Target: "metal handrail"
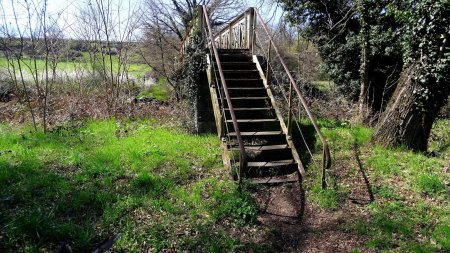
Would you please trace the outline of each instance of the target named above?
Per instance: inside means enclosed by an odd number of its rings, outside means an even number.
[[[289,104],[288,127],[290,127],[292,118],[292,107],[291,103],[292,99],[292,90],[296,90],[295,91],[312,124],[322,143],[323,147],[322,179],[322,188],[326,188],[325,171],[331,167],[331,156],[328,143],[323,135],[320,130],[318,126],[314,116],[309,109],[306,101],[296,83],[283,59],[280,54],[278,48],[272,39],[273,37],[265,23],[261,22],[263,28],[265,32],[269,38],[269,48],[272,46],[283,67],[290,81]],[[253,8],[257,15],[260,20],[263,20],[261,16],[257,10]]]
[[[241,134],[238,126],[237,119],[235,115],[233,106],[232,105],[226,82],[224,76],[220,61],[219,56],[217,49],[215,45],[211,26],[206,6],[202,5],[204,19],[206,23],[208,31],[208,35],[210,39],[210,43],[213,50],[214,57],[216,61],[219,74],[223,88],[225,96],[227,102],[231,117],[234,129],[235,130],[240,152],[240,157],[239,162],[240,160],[239,173],[239,184],[242,180],[242,172],[246,169],[247,165],[247,160],[246,153],[243,142]]]

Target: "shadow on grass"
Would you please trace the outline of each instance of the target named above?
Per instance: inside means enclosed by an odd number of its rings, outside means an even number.
[[[317,139],[314,127],[310,124],[306,124],[301,121],[297,121],[298,125],[294,122],[292,125],[292,140],[303,164],[306,170],[308,168],[310,163],[311,163],[312,159],[310,152],[313,154],[316,152],[316,145]]]
[[[368,196],[369,196],[369,201],[362,200],[356,199],[352,199],[353,202],[359,204],[366,204],[369,202],[373,202],[375,199],[372,189],[372,186],[368,178],[367,174],[360,158],[360,152],[358,143],[355,142],[353,148],[355,159],[357,163],[360,172],[364,180]]]
[[[211,144],[195,149],[198,143],[209,143],[210,137],[196,137],[177,132],[162,130],[152,135],[146,128],[138,133],[120,138],[116,136],[116,121],[94,124],[77,130],[63,128],[47,134],[10,132],[8,136],[1,132],[0,150],[12,150],[0,154],[0,252],[39,251],[55,251],[63,245],[70,245],[74,252],[91,252],[106,240],[121,232],[122,236],[113,247],[120,252],[136,252],[148,248],[155,252],[173,248],[194,251],[200,249],[211,252],[228,251],[239,248],[251,250],[259,247],[249,242],[241,242],[238,236],[230,234],[231,227],[252,224],[256,219],[257,210],[250,199],[230,184],[217,178],[217,158],[215,145]],[[179,143],[171,148],[167,138]],[[179,156],[178,160],[170,160],[172,152]],[[233,225],[221,224],[221,220],[229,220]],[[132,167],[132,162],[138,165]]]

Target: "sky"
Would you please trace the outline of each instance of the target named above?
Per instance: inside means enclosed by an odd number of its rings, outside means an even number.
[[[65,37],[75,38],[80,35],[78,33],[77,15],[79,15],[81,9],[86,7],[88,0],[47,0],[47,7],[49,16],[57,17],[58,26],[65,31]],[[14,13],[14,8],[17,14],[17,20],[21,29],[27,31],[29,28],[27,16],[27,10],[25,6],[25,0],[0,0],[0,26],[5,23],[9,24],[10,28],[16,30],[16,25]],[[272,26],[279,19],[282,14],[281,8],[277,7],[277,5],[271,3],[277,1],[271,0],[245,0],[243,5],[257,7],[263,17],[267,18],[267,20]],[[113,15],[123,21],[130,17],[132,10],[139,10],[142,6],[145,0],[96,0],[105,2],[112,1],[113,11],[117,11],[118,15]],[[43,4],[43,0],[27,0],[37,9],[42,8]],[[31,26],[36,25],[37,21],[34,17]]]

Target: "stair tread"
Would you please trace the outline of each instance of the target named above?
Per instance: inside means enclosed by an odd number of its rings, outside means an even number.
[[[289,159],[287,160],[281,160],[262,162],[248,162],[247,165],[249,167],[274,167],[281,166],[297,164],[296,163],[294,159]]]
[[[261,79],[259,78],[247,78],[245,79],[241,78],[243,79],[229,78],[225,78],[225,81],[261,81]]]
[[[249,179],[250,182],[256,184],[270,184],[285,183],[289,183],[298,182],[298,177],[297,173],[292,174],[283,176],[267,177],[257,178],[253,178]]]
[[[247,146],[243,147],[246,149],[253,150],[268,150],[285,149],[290,147],[286,144],[282,144],[280,145],[267,145],[251,146]]]
[[[241,70],[233,70],[225,69],[221,71],[226,72],[255,72],[255,73],[259,71],[257,69]],[[218,72],[218,70],[215,71]]]
[[[257,123],[266,122],[276,122],[279,120],[277,119],[237,119],[237,122],[240,123],[249,123],[253,122]],[[226,120],[226,122],[230,123],[234,121],[231,120]]]
[[[232,87],[228,88],[228,90],[266,90],[266,88],[264,87]]]
[[[273,150],[286,149],[290,147],[286,144],[282,144],[280,145],[261,145],[249,146],[245,146],[243,147],[247,150],[256,151]],[[236,146],[234,146],[230,148],[233,149],[240,149]]]
[[[273,108],[269,107],[263,107],[247,108],[244,107],[240,108],[234,108],[234,111],[244,111],[259,110],[273,110]],[[224,108],[225,110],[229,110],[229,108]]]
[[[233,97],[230,99],[234,100],[233,99],[237,100],[240,99],[247,99],[254,100],[263,99],[267,99],[270,97]]]
[[[284,133],[281,131],[257,131],[255,132],[240,132],[241,136],[254,136],[271,135],[280,135]],[[236,132],[231,132],[227,135],[233,136],[236,136]]]
[[[251,64],[252,65],[256,63],[252,62],[221,62],[222,65],[234,65],[232,64],[241,65],[249,65]],[[213,63],[217,64],[216,62]]]

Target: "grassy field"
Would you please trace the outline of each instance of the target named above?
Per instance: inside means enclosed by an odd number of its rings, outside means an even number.
[[[57,70],[61,72],[73,72],[79,69],[91,69],[92,67],[89,60],[89,56],[87,53],[83,53],[83,56],[79,58],[75,61],[65,61],[62,59],[58,62],[57,66]],[[129,63],[128,66],[128,72],[131,77],[141,78],[152,70],[148,65],[144,64],[134,63]],[[34,60],[30,58],[24,58],[22,62],[22,67],[25,72],[31,73],[29,69],[30,67],[34,70]],[[45,61],[37,58],[36,62],[36,66],[39,71],[45,71]],[[4,69],[8,68],[8,60],[4,57],[0,57],[0,69]],[[119,62],[117,56],[112,56],[113,68],[114,72],[118,70]],[[105,60],[105,65],[109,70],[110,63],[108,55]],[[17,62],[15,62],[15,67],[19,66]]]
[[[166,82],[165,78],[160,78],[158,81],[149,88],[143,90],[138,96],[140,98],[153,98],[159,101],[163,101],[168,100],[171,92],[171,88]]]
[[[370,141],[372,133],[372,129],[361,127],[353,127],[345,123],[334,121],[320,121],[323,132],[329,141],[332,151],[334,163],[330,173],[329,183],[331,187],[325,190],[321,190],[319,181],[311,179],[318,178],[318,170],[310,170],[308,180],[309,199],[318,206],[332,213],[336,213],[350,211],[348,202],[355,202],[359,206],[352,217],[342,224],[341,230],[359,237],[366,238],[365,244],[353,252],[446,252],[450,251],[450,169],[448,161],[450,160],[450,137],[449,132],[450,120],[439,120],[434,126],[431,138],[429,154],[415,153],[402,148],[388,149],[374,145]],[[370,189],[376,199],[371,203],[369,196]],[[362,179],[363,172],[369,180],[367,186]]]
[[[170,249],[203,252],[267,252],[282,251],[283,246],[271,240],[255,242],[243,239],[235,231],[253,231],[270,236],[277,233],[277,227],[266,227],[256,221],[259,211],[250,194],[252,190],[240,192],[221,164],[218,136],[191,136],[180,129],[169,128],[151,120],[119,121],[111,119],[104,121],[77,121],[58,128],[47,134],[32,132],[26,127],[11,127],[5,124],[0,124],[0,231],[0,252],[22,252],[53,251],[66,242],[70,244],[75,252],[91,251],[103,241],[120,232],[121,236],[113,248],[119,252],[141,252],[146,249],[155,252]],[[307,198],[314,210],[328,213],[331,217],[345,213],[350,214],[332,229],[364,241],[354,252],[448,252],[450,248],[450,192],[449,188],[450,176],[449,120],[440,120],[434,125],[429,154],[413,153],[402,148],[388,149],[373,145],[370,141],[373,130],[336,121],[320,120],[320,125],[332,148],[333,165],[328,178],[329,188],[321,191],[317,169],[310,165],[306,179]],[[368,201],[368,191],[361,178],[362,172],[367,176],[375,201]]]
[[[232,224],[246,224],[255,221],[256,208],[250,198],[244,193],[238,192],[234,184],[228,180],[228,172],[224,172],[219,153],[217,136],[193,136],[179,130],[162,127],[151,121],[121,122],[110,120],[76,123],[57,129],[46,135],[40,132],[32,133],[26,128],[19,129],[1,125],[0,130],[0,245],[0,252],[33,252],[44,249],[54,251],[61,243],[70,243],[75,252],[91,251],[104,240],[119,232],[123,235],[114,247],[120,252],[139,252],[146,249],[154,251],[172,248],[194,251],[213,252],[219,250],[234,250],[243,245],[237,239],[232,237],[219,225],[220,221],[227,220]]]

